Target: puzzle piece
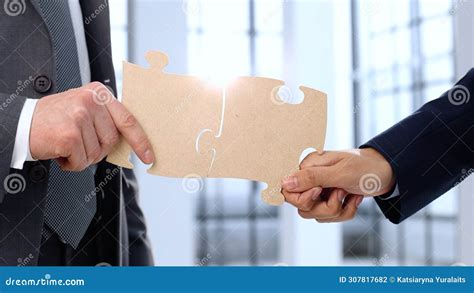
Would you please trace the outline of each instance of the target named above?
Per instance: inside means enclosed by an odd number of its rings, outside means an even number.
[[[202,129],[210,129],[217,132],[219,124],[222,90],[218,87],[203,82],[200,78],[188,76],[164,73],[163,69],[168,63],[167,55],[157,52],[149,52],[145,57],[152,68],[146,69],[124,61],[123,105],[133,114],[148,136],[156,156],[156,161],[148,171],[149,173],[172,177],[183,177],[190,174],[196,174],[203,177],[207,175],[212,157],[211,153],[197,153],[195,149],[196,137]],[[111,163],[128,168],[134,167],[129,160],[132,149],[122,137],[121,140],[107,159]]]
[[[255,180],[268,183],[268,188],[262,191],[262,199],[269,204],[276,205],[283,203],[284,199],[280,192],[281,187],[280,183],[283,178],[298,170],[298,163],[301,152],[308,148],[313,147],[319,150],[323,150],[326,124],[326,94],[304,87],[300,87],[306,97],[301,104],[285,104],[278,100],[277,89],[285,84],[281,81],[272,79],[255,77],[240,77],[231,84],[226,90],[226,104],[224,118],[223,132],[219,138],[209,137],[216,154],[208,176],[213,178],[230,177]]]
[[[324,146],[326,123],[326,95],[319,91],[305,87],[300,87],[304,94],[304,101],[299,104],[286,104],[278,98],[277,91],[285,82],[275,79],[252,77],[239,77],[225,88],[214,87],[196,77],[164,73],[163,69],[167,63],[167,56],[158,52],[147,53],[147,60],[151,66],[150,70],[124,62],[124,76],[123,103],[135,116],[149,137],[156,155],[156,162],[148,171],[153,174],[171,177],[184,177],[190,174],[197,174],[202,177],[223,178],[239,178],[265,182],[269,185],[262,193],[262,198],[267,204],[277,205],[284,202],[280,183],[281,179],[298,170],[299,158],[302,151],[311,146],[321,152]],[[132,149],[122,140],[106,160],[112,163],[129,168],[133,166],[128,159]]]

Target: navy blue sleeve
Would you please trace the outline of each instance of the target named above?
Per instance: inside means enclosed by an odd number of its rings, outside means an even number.
[[[379,151],[392,166],[400,192],[400,196],[385,200],[375,198],[378,205],[386,217],[392,222],[397,224],[414,214],[462,181],[473,171],[474,163],[474,102],[471,96],[474,92],[474,69],[471,69],[456,85],[437,99],[423,105],[419,110],[363,145],[360,148],[370,147]]]

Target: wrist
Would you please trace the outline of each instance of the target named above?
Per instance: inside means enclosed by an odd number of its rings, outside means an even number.
[[[388,193],[395,187],[396,180],[396,176],[391,165],[387,160],[380,152],[373,148],[365,148],[361,149],[361,155],[369,159],[371,168],[372,169],[377,171],[373,173],[376,173],[379,177],[381,181],[381,187],[379,191],[375,194],[376,196]]]

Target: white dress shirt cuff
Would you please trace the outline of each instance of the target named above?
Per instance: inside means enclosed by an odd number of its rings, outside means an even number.
[[[389,195],[388,196],[380,197],[380,199],[384,200],[388,200],[396,197],[400,195],[398,184],[396,184],[396,185],[393,192]]]
[[[20,115],[15,140],[12,158],[11,162],[10,167],[16,169],[23,169],[24,162],[29,161],[35,161],[32,157],[30,151],[29,140],[31,124],[35,107],[38,100],[34,99],[26,99]]]

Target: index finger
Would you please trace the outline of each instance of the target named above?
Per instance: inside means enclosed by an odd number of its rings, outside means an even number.
[[[104,104],[111,116],[117,129],[142,161],[146,164],[150,164],[154,162],[155,158],[151,144],[149,141],[147,136],[142,128],[134,116],[119,102],[115,99],[111,93],[107,91],[112,97],[108,102]]]

